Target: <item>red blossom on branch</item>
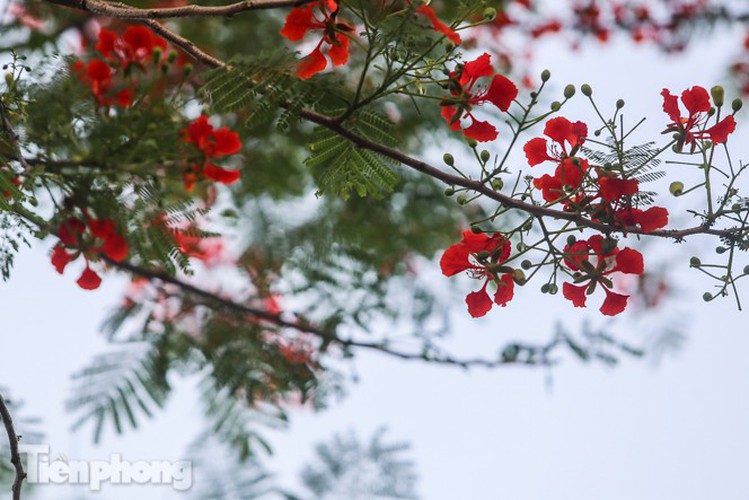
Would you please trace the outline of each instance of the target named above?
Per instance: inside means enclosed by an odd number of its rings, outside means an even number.
[[[507,111],[509,107],[518,94],[518,90],[514,83],[502,75],[494,74],[494,70],[491,64],[491,57],[488,53],[484,53],[476,59],[461,65],[449,75],[451,96],[443,98],[442,116],[446,119],[452,130],[461,130],[461,118],[467,117],[471,119],[471,125],[463,130],[463,134],[480,142],[495,140],[498,134],[497,129],[487,121],[478,121],[472,113],[473,107],[488,101],[502,111]],[[477,86],[478,79],[494,75],[488,87]]]
[[[191,164],[183,169],[183,178],[185,187],[188,191],[192,190],[196,181],[206,178],[224,184],[230,184],[236,182],[241,175],[240,171],[227,169],[214,164],[210,160],[238,153],[241,149],[242,144],[238,134],[226,128],[214,129],[205,115],[201,115],[188,125],[182,132],[184,142],[195,146],[200,151],[200,161]]]
[[[443,34],[455,45],[460,45],[462,41],[460,35],[438,18],[433,8],[427,5],[423,5],[414,10],[415,12],[428,18],[434,30]]]
[[[705,124],[709,118],[709,112],[711,108],[709,95],[705,87],[695,86],[682,92],[681,100],[688,113],[687,117],[682,117],[677,97],[671,94],[668,89],[663,89],[661,93],[664,99],[663,110],[672,121],[663,133],[675,133],[679,135],[678,144],[688,144],[696,140],[702,140],[709,139],[715,143],[723,143],[727,141],[728,135],[735,130],[736,124],[733,115],[729,115],[719,121],[711,127],[706,129]]]
[[[463,231],[463,237],[461,241],[449,247],[444,253],[440,261],[441,270],[444,275],[449,277],[465,271],[474,279],[485,280],[483,287],[478,291],[470,293],[466,298],[469,313],[474,317],[484,316],[492,307],[493,303],[504,306],[514,297],[514,283],[511,269],[503,269],[502,263],[509,258],[511,251],[511,242],[499,233],[491,237],[483,233],[476,234],[471,231]],[[487,292],[487,287],[490,282],[494,282],[497,286],[493,302]]]
[[[287,16],[280,34],[291,41],[301,41],[309,31],[322,31],[323,35],[313,51],[304,57],[297,65],[297,77],[307,79],[327,68],[327,60],[321,49],[324,44],[329,46],[327,54],[334,66],[339,66],[347,63],[349,58],[349,33],[353,31],[353,27],[348,24],[336,20],[339,7],[335,0],[324,0],[310,3],[304,6],[293,8]],[[315,10],[321,14],[322,20],[315,15]]]

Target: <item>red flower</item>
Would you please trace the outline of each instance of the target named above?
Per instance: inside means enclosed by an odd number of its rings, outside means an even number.
[[[167,47],[166,41],[155,35],[146,26],[129,26],[122,37],[104,27],[100,30],[95,48],[104,57],[126,70],[132,65],[137,65],[142,69],[145,63],[152,59],[153,50],[159,46],[164,52]]]
[[[462,231],[463,238],[460,242],[449,247],[443,255],[440,261],[441,269],[444,275],[449,277],[466,270],[473,279],[486,280],[481,290],[470,293],[466,298],[469,313],[474,317],[484,316],[491,308],[494,303],[504,306],[514,297],[514,284],[512,276],[508,270],[501,265],[510,256],[511,248],[511,242],[498,233],[491,237],[482,233],[476,234],[471,231]],[[493,303],[486,290],[489,282],[494,282],[497,286]]]
[[[438,19],[434,10],[434,9],[426,5],[422,5],[415,10],[416,14],[421,14],[427,17],[431,23],[434,30],[443,34],[455,45],[460,45],[462,41],[460,35],[455,32],[454,30]]]
[[[611,291],[614,283],[607,277],[611,274],[617,272],[640,275],[644,272],[644,266],[642,253],[627,247],[620,250],[616,247],[606,249],[607,243],[602,235],[593,235],[587,240],[581,240],[565,247],[565,263],[570,270],[575,271],[575,282],[581,284],[563,283],[563,296],[574,303],[574,307],[586,307],[587,296],[593,293],[599,283],[607,296],[599,310],[605,315],[613,316],[619,314],[626,308],[628,296]]]
[[[90,260],[97,260],[101,254],[116,262],[120,262],[126,258],[129,251],[127,241],[117,231],[113,221],[106,219],[87,219],[69,218],[62,222],[58,230],[57,235],[60,241],[54,248],[51,258],[52,263],[58,273],[63,274],[67,265],[83,254],[85,262],[85,270],[77,282],[80,287],[87,290],[97,289],[101,282],[99,275],[90,268]]]
[[[241,149],[242,144],[238,134],[229,130],[228,128],[214,129],[205,115],[201,115],[187,126],[187,128],[182,130],[184,141],[195,145],[202,154],[202,162],[183,169],[183,177],[185,186],[188,191],[192,189],[196,181],[202,178],[207,178],[225,184],[230,184],[238,180],[241,174],[239,170],[230,170],[213,164],[208,160],[238,153]]]
[[[551,203],[556,201],[566,196],[565,187],[571,188],[575,190],[579,188],[589,167],[588,160],[575,157],[570,157],[562,159],[557,167],[553,176],[546,174],[539,178],[534,179],[533,183],[536,188],[541,190],[544,200]]]
[[[303,58],[297,65],[297,76],[306,80],[327,67],[327,60],[322,51],[323,44],[330,45],[327,54],[334,66],[346,64],[349,58],[349,39],[346,33],[354,30],[349,24],[336,22],[336,18],[339,8],[335,0],[312,2],[302,7],[294,7],[287,16],[285,24],[281,31],[281,35],[291,41],[300,41],[310,31],[322,31],[323,35],[320,41],[312,52]],[[316,8],[321,14],[323,19],[319,19],[314,14]]]
[[[728,135],[735,130],[736,124],[733,115],[729,115],[708,129],[704,129],[705,123],[709,119],[708,113],[711,107],[707,90],[698,85],[684,91],[681,96],[681,100],[689,114],[686,118],[682,117],[677,98],[666,89],[662,90],[661,94],[664,98],[663,109],[672,121],[667,127],[665,132],[675,132],[679,134],[679,145],[688,144],[696,140],[709,139],[715,143],[723,143],[727,141]]]
[[[485,52],[475,60],[459,66],[456,71],[451,72],[449,76],[452,95],[443,99],[442,116],[446,119],[452,130],[458,130],[462,129],[460,121],[464,116],[471,119],[471,125],[463,130],[463,134],[480,142],[484,142],[496,139],[498,134],[496,128],[488,122],[476,120],[472,113],[473,106],[480,105],[487,101],[490,102],[502,111],[507,111],[518,93],[517,87],[506,77],[494,73],[489,54]],[[480,86],[474,89],[479,78],[490,76],[494,75],[488,88]]]
[[[646,210],[639,209],[630,207],[618,210],[615,214],[615,220],[624,225],[639,225],[643,232],[651,232],[665,227],[668,223],[668,210],[662,207],[652,207]]]
[[[543,133],[554,142],[550,147],[545,138],[533,138],[523,148],[530,167],[548,161],[560,161],[566,158],[575,156],[580,147],[584,142],[588,132],[586,124],[580,121],[573,123],[563,117],[558,117],[548,120]]]

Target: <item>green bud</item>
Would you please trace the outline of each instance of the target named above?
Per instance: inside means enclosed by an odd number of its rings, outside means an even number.
[[[546,283],[541,286],[541,293],[543,293],[545,294],[549,292],[550,286],[548,283]]]
[[[466,196],[465,195],[461,195],[457,197],[456,200],[459,205],[465,205],[468,201]]]
[[[564,88],[564,90],[563,94],[566,99],[570,99],[571,98],[575,95],[576,91],[575,85],[569,84]]]
[[[491,7],[487,7],[489,8],[485,8],[483,12],[483,16],[484,20],[489,21],[493,21],[496,17],[497,13],[496,9],[495,9]]]
[[[6,73],[5,76],[5,81],[8,86],[12,86],[13,82],[14,82],[14,78],[12,73]]]
[[[152,53],[152,57],[154,65],[158,65],[161,60],[163,55],[163,48],[159,46],[157,46],[153,48]]]
[[[523,286],[526,282],[526,277],[524,272],[520,269],[515,269],[512,273],[512,277],[514,282],[519,285]]]
[[[183,74],[186,78],[187,77],[193,72],[194,68],[193,64],[189,63],[186,63],[183,68]]]
[[[589,84],[583,84],[581,87],[581,91],[585,96],[590,97],[592,94],[592,89]]]
[[[616,107],[617,109],[621,109],[624,107],[625,103],[626,102],[622,99],[618,99],[616,102]]]
[[[532,263],[531,261],[526,259],[521,262],[521,265],[522,269],[527,270],[528,270],[532,267]]]
[[[708,111],[708,116],[712,116],[716,113],[716,109],[715,107],[711,107]]]
[[[705,302],[710,302],[714,298],[709,292],[705,292],[702,297]]]
[[[725,94],[724,89],[721,85],[712,87],[710,92],[714,102],[715,106],[720,107],[724,104],[724,96]]]
[[[737,98],[732,101],[732,109],[734,113],[738,112],[743,106],[743,101],[739,98]]]
[[[541,74],[541,78],[542,82],[546,82],[550,79],[551,75],[550,71],[548,69],[544,69]]]
[[[516,246],[517,251],[520,252],[524,251],[525,249],[525,244],[521,242],[518,242]]]
[[[484,232],[482,228],[478,225],[472,225],[470,229],[475,234],[479,234]]]
[[[533,91],[532,90],[529,94],[532,99],[535,100],[537,98],[538,94],[537,92]]]
[[[178,53],[176,51],[172,50],[171,49],[168,53],[167,60],[170,64],[172,64],[176,61],[178,57]]]
[[[474,139],[470,138],[466,138],[466,141],[469,147],[473,149],[477,147],[477,141]]]
[[[670,185],[669,189],[672,195],[677,197],[681,195],[682,194],[684,189],[684,183],[679,181],[675,181],[670,184]]]
[[[553,283],[549,285],[549,293],[552,295],[554,295],[558,293],[558,286],[555,284]]]
[[[561,108],[561,103],[557,101],[553,101],[550,106],[550,109],[555,112],[559,111]]]
[[[567,238],[567,245],[571,247],[576,241],[577,241],[575,236],[573,235],[569,235]]]
[[[453,166],[454,164],[454,157],[453,155],[449,153],[445,153],[443,156],[443,162],[449,166]]]
[[[481,150],[480,157],[481,161],[484,163],[488,162],[491,156],[490,152],[487,150],[483,150],[482,152]]]
[[[743,268],[744,275],[745,274],[749,274],[749,265],[748,265]]]
[[[698,257],[694,256],[690,258],[690,267],[700,267],[701,265],[701,261]]]
[[[449,187],[445,189],[444,194],[449,197],[454,195],[455,191],[455,189],[451,187]]]
[[[727,250],[728,249],[722,246],[719,246],[715,248],[716,253],[721,254],[725,253]]]
[[[500,178],[494,178],[496,179],[492,179],[491,184],[492,188],[496,191],[500,191],[503,187],[504,183],[502,179]]]
[[[479,252],[477,255],[478,259],[482,261],[486,261],[490,256],[490,253],[487,251],[486,250]]]

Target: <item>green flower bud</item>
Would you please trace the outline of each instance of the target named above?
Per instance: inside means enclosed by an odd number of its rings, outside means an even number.
[[[541,286],[541,293],[543,293],[545,294],[549,292],[550,285],[547,283],[546,283]]]
[[[616,104],[616,109],[622,109],[624,106],[624,99],[617,99]]]
[[[701,266],[701,261],[698,257],[694,256],[690,258],[690,267],[697,267]]]
[[[569,84],[564,88],[564,90],[563,94],[566,99],[570,99],[571,98],[575,95],[576,91],[575,85]]]
[[[12,73],[6,73],[5,76],[5,81],[6,83],[9,87],[12,86],[13,82],[14,82],[14,78]]]
[[[592,94],[592,89],[589,84],[583,84],[581,87],[581,91],[585,96],[590,97]]]
[[[178,57],[178,53],[176,51],[172,50],[171,49],[168,53],[167,60],[170,64],[172,64],[176,61]]]
[[[684,183],[679,181],[675,181],[670,184],[670,185],[669,189],[672,195],[677,197],[681,195],[682,194],[684,189]]]
[[[189,63],[186,63],[183,68],[183,74],[186,78],[187,77],[193,72],[194,68],[193,64]]]
[[[714,102],[715,106],[720,107],[724,104],[724,96],[725,94],[724,89],[721,85],[712,87],[710,92]]]
[[[449,197],[454,195],[455,191],[455,189],[451,187],[449,187],[445,189],[444,194]]]
[[[487,150],[483,150],[482,152],[481,150],[480,157],[481,161],[484,163],[488,162],[491,156],[490,152]]]
[[[749,265],[748,265],[743,268],[744,275],[745,274],[749,274]]]
[[[473,149],[477,147],[477,141],[474,139],[470,138],[466,138],[466,141],[469,147]]]
[[[725,253],[727,250],[728,249],[722,246],[719,246],[715,248],[716,253],[721,254]]]
[[[459,205],[465,205],[468,201],[466,196],[465,195],[461,195],[457,197],[456,200]]]
[[[573,235],[569,235],[567,238],[567,245],[570,246],[571,246],[577,241],[575,236]]]
[[[702,297],[705,302],[710,302],[714,298],[709,292],[705,292]]]
[[[445,153],[443,156],[443,162],[449,166],[453,166],[454,164],[454,157],[453,155],[449,153]]]
[[[737,98],[732,101],[732,109],[734,113],[738,112],[743,106],[743,101],[739,98]]]
[[[537,98],[538,94],[537,92],[533,91],[529,94],[531,98],[535,100]]]
[[[515,269],[512,274],[512,278],[515,283],[522,286],[526,283],[526,277],[524,272],[520,269]]]
[[[550,71],[548,69],[544,69],[541,74],[541,78],[542,82],[546,82],[550,79],[551,75]]]
[[[477,255],[478,259],[482,261],[486,261],[490,256],[490,254],[489,252],[484,250],[484,251],[479,252]]]
[[[532,267],[532,263],[531,261],[526,259],[521,262],[521,265],[522,269],[527,270],[528,270]]]
[[[556,112],[560,110],[561,108],[561,103],[557,101],[555,101],[551,103],[550,108],[552,111]]]
[[[496,191],[500,191],[503,187],[504,183],[502,179],[500,178],[494,178],[496,179],[492,179],[491,184],[492,188]]]
[[[555,284],[553,283],[549,285],[549,293],[552,295],[554,295],[558,293],[558,286]]]
[[[161,60],[163,55],[163,48],[159,46],[157,46],[153,48],[152,53],[152,58],[154,65],[158,65]]]
[[[478,225],[472,225],[470,229],[475,234],[479,234],[484,232],[482,228]]]
[[[496,17],[497,13],[496,9],[491,7],[486,7],[483,12],[483,16],[484,20],[489,21],[493,21]]]

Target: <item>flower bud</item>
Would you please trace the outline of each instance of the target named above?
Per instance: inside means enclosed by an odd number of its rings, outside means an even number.
[[[581,91],[585,96],[590,97],[592,94],[592,89],[589,84],[583,84],[581,87]]]
[[[152,53],[152,57],[154,65],[158,65],[161,60],[163,55],[163,48],[159,46],[157,46],[153,48]]]
[[[193,72],[194,68],[193,64],[189,63],[186,63],[183,68],[183,74],[186,78],[187,77]]]
[[[528,270],[532,267],[532,263],[531,261],[526,259],[521,262],[521,265],[522,269],[527,270]]]
[[[573,235],[569,235],[567,238],[567,245],[570,246],[575,245],[573,244],[577,241],[575,236]]]
[[[626,102],[622,99],[618,99],[616,102],[616,107],[617,109],[621,109],[624,107],[625,103]]]
[[[453,155],[449,153],[445,153],[443,156],[443,162],[449,166],[453,166],[454,164],[454,157]]]
[[[515,269],[512,274],[512,278],[515,283],[522,286],[526,283],[526,277],[524,272],[520,269]]]
[[[558,286],[555,284],[553,283],[549,285],[549,293],[552,295],[554,295],[558,293]]]
[[[698,257],[694,256],[690,258],[690,267],[700,267],[701,265],[701,261]]]
[[[167,60],[170,64],[172,64],[176,61],[178,57],[178,53],[176,51],[172,50],[168,51]]]
[[[490,257],[490,253],[487,251],[485,250],[478,253],[477,256],[480,261],[485,261]]]
[[[496,179],[492,179],[491,184],[492,188],[496,191],[500,191],[503,187],[504,183],[502,179],[500,178],[494,178]]]
[[[550,288],[550,284],[548,283],[546,283],[541,286],[541,293],[545,293],[544,294],[548,293]]]
[[[714,298],[709,292],[705,292],[702,297],[705,302],[710,302]]]
[[[744,275],[745,274],[749,274],[749,265],[748,265],[743,268]]]
[[[724,104],[724,94],[725,96],[724,87],[715,85],[717,86],[712,87],[710,92],[714,102],[715,106],[720,107]]]
[[[669,189],[672,195],[677,197],[681,195],[682,194],[684,189],[684,183],[679,181],[675,181],[670,184],[670,185]]]
[[[553,101],[550,106],[550,109],[555,112],[559,111],[561,108],[561,103],[557,101]]]
[[[737,98],[732,101],[732,109],[734,113],[738,112],[743,106],[743,101],[739,98]]]
[[[482,152],[481,150],[480,157],[481,161],[484,163],[488,162],[491,156],[490,152],[487,150],[483,150]]]
[[[469,147],[472,148],[472,149],[477,147],[477,142],[475,139],[471,138],[466,138],[466,141]]]
[[[725,253],[727,250],[728,249],[722,246],[719,246],[715,248],[716,253],[721,254]]]
[[[472,225],[470,229],[475,234],[479,234],[484,232],[482,228],[478,225]]]
[[[454,195],[455,191],[454,188],[450,187],[449,187],[445,189],[444,194],[449,197]]]
[[[12,86],[14,79],[14,77],[12,73],[6,73],[5,76],[5,81],[6,83],[9,87]]]
[[[550,71],[548,69],[544,69],[541,74],[541,78],[542,82],[546,82],[550,79],[551,75]]]
[[[466,196],[465,195],[461,195],[457,197],[456,200],[459,205],[465,205],[468,201]]]
[[[496,9],[491,7],[486,7],[483,12],[483,16],[484,20],[489,21],[493,21],[496,17],[497,13]]]
[[[563,94],[566,99],[570,99],[571,98],[575,95],[576,89],[574,85],[570,84],[568,84],[564,89],[564,90]]]

